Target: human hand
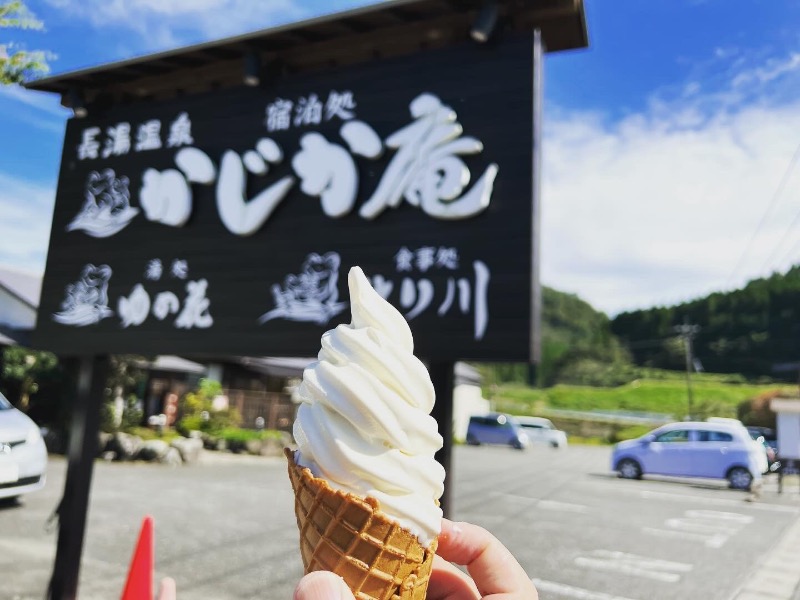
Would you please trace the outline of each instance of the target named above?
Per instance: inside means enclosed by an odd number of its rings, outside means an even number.
[[[171,578],[167,577],[162,580],[158,596],[158,600],[176,600],[176,585],[175,581]]]
[[[510,552],[499,540],[483,528],[467,523],[455,523],[444,518],[427,594],[427,600],[537,600],[538,594],[531,580]],[[294,594],[294,600],[354,600],[353,595],[340,577],[328,572],[321,571],[308,574],[300,580]],[[469,572],[468,576],[451,563],[465,566]]]

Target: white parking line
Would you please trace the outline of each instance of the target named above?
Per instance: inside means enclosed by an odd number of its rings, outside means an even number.
[[[737,523],[742,525],[746,525],[752,523],[754,519],[752,516],[729,512],[705,510],[689,510],[685,513],[687,517],[702,519],[712,519],[716,521],[728,521]]]
[[[665,525],[671,529],[695,533],[708,534],[721,533],[725,535],[730,536],[738,532],[741,527],[724,525],[710,521],[701,520],[690,518],[670,518],[665,521]]]
[[[586,513],[589,509],[587,506],[578,504],[562,502],[552,500],[538,499],[533,497],[501,492],[495,492],[490,495],[494,498],[501,498],[523,504],[530,504],[540,509],[577,513]]]
[[[640,497],[647,499],[678,501],[686,502],[696,504],[702,504],[720,506],[732,506],[742,509],[752,509],[766,511],[796,514],[800,512],[800,508],[795,506],[790,506],[767,504],[757,502],[745,503],[744,498],[741,500],[735,500],[724,498],[713,498],[705,496],[659,492],[644,490],[640,492]]]
[[[532,578],[532,581],[540,594],[552,594],[580,600],[631,600],[627,598],[608,594],[601,592],[596,592],[559,583],[540,579]]]
[[[644,527],[641,532],[663,538],[687,540],[701,542],[710,548],[719,548],[723,546],[727,540],[728,536],[717,534],[710,535],[673,530],[660,529],[656,528]]]
[[[650,579],[667,583],[675,583],[679,581],[682,573],[688,573],[693,569],[693,565],[657,559],[615,551],[605,550],[595,550],[588,556],[579,556],[574,561],[576,565],[597,570],[616,572],[643,577]]]
[[[664,524],[666,529],[647,527],[642,528],[642,532],[648,534],[666,538],[689,540],[703,542],[707,547],[717,549],[722,547],[730,537],[736,534],[744,527],[752,523],[754,519],[752,516],[735,513],[709,510],[687,510],[682,517],[667,519]]]
[[[540,500],[535,507],[542,509],[576,513],[584,513],[588,512],[588,507],[584,505],[548,500]]]

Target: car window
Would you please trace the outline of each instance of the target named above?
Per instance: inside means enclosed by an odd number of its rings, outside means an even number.
[[[470,421],[471,424],[491,427],[503,428],[512,426],[512,423],[506,415],[496,415],[498,416],[478,417],[471,417]]]
[[[733,437],[731,434],[723,432],[715,431],[699,430],[701,431],[697,431],[697,437],[698,441],[705,442],[729,442],[733,441]]]
[[[522,423],[523,427],[534,429],[541,429],[545,428],[541,425],[537,424],[526,423]]]
[[[672,430],[658,435],[655,439],[656,442],[688,442],[689,434],[688,430]]]
[[[5,397],[1,392],[0,395],[0,410],[9,410],[13,408],[11,404]]]

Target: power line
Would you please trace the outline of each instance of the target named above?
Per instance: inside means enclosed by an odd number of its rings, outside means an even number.
[[[800,236],[798,239],[791,247],[787,253],[783,255],[779,261],[776,264],[780,265],[785,263],[790,260],[792,256],[798,256],[800,253]]]
[[[799,142],[794,152],[769,203],[758,224],[756,229],[749,240],[747,244],[731,274],[727,279],[725,287],[729,287],[743,265],[746,257],[749,253],[755,240],[760,232],[768,217],[784,189],[797,162],[800,158],[800,144]]]
[[[763,274],[769,266],[773,264],[773,260],[776,256],[791,232],[796,226],[799,221],[800,223],[800,210],[799,208],[778,244],[765,262],[760,271]]]

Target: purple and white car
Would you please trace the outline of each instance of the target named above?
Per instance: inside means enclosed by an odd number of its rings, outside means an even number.
[[[755,444],[746,430],[741,424],[723,422],[676,422],[658,428],[639,438],[618,443],[614,447],[610,466],[623,478],[639,479],[644,475],[727,479],[731,488],[749,490],[755,482],[760,482],[762,473],[766,471],[766,458],[762,448]]]

